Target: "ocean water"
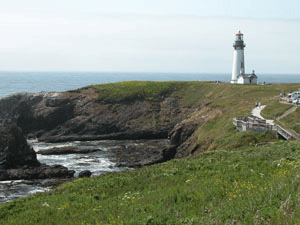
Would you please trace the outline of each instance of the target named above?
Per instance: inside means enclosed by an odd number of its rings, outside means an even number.
[[[222,74],[212,73],[213,74],[205,73],[135,73],[107,72],[109,73],[101,72],[0,72],[0,97],[19,92],[25,92],[60,91],[71,90],[95,84],[134,80],[145,81],[145,80],[152,81],[222,81],[229,81],[231,78],[231,74],[227,73]],[[257,74],[259,78],[259,82],[274,83],[300,83],[300,74],[278,74],[274,75],[270,74]]]

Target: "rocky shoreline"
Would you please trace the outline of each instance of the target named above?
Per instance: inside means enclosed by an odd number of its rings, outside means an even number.
[[[59,165],[51,166],[45,165],[41,165],[37,167],[29,167],[16,169],[12,169],[0,170],[0,181],[9,180],[28,180],[39,179],[60,178],[72,178],[75,172],[76,171],[71,171],[67,168],[63,166]]]
[[[11,95],[0,100],[0,116],[2,128],[10,125],[19,135],[10,143],[19,143],[14,150],[7,150],[7,140],[0,140],[0,180],[11,179],[42,179],[54,177],[59,178],[70,178],[74,173],[61,166],[52,166],[40,165],[33,150],[28,145],[23,136],[30,138],[36,138],[40,141],[54,143],[77,141],[112,140],[153,140],[152,144],[141,147],[124,146],[110,150],[118,167],[130,167],[135,168],[162,162],[175,158],[184,157],[198,147],[193,145],[196,137],[193,132],[205,121],[201,116],[201,112],[183,106],[179,98],[166,95],[152,101],[135,98],[118,102],[109,102],[99,101],[98,94],[93,88],[84,88],[79,90],[56,93],[22,93]],[[88,153],[95,150],[65,149],[65,153],[59,149],[45,150],[42,154],[51,154]],[[154,139],[170,139],[163,144],[154,143]],[[13,163],[7,165],[9,154],[13,155]],[[15,164],[17,160],[22,159],[22,162]]]

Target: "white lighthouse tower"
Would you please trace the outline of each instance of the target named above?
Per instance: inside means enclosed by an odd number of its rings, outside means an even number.
[[[234,54],[232,72],[232,78],[231,83],[237,83],[237,80],[239,76],[245,74],[245,70],[244,55],[244,49],[245,45],[243,39],[243,34],[239,31],[236,35],[236,39],[234,45],[233,44],[234,50]]]
[[[236,38],[233,46],[234,48],[233,66],[232,69],[232,78],[231,83],[236,84],[257,84],[257,77],[254,73],[254,69],[252,73],[253,74],[245,74],[245,70],[244,53],[244,49],[246,45],[244,43],[243,39],[243,35],[240,31],[236,34]]]

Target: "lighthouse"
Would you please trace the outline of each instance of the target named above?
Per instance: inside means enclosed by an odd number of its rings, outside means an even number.
[[[232,72],[232,78],[231,83],[234,84],[257,84],[257,77],[254,73],[254,69],[252,73],[253,74],[245,74],[245,69],[244,52],[245,44],[243,39],[243,35],[240,31],[236,34],[236,38],[234,44],[233,43],[234,51],[233,63]]]

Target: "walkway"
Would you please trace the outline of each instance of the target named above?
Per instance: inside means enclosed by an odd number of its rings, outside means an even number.
[[[262,106],[257,106],[252,110],[251,115],[255,116],[261,119],[265,120],[261,115],[262,114],[260,114],[262,110],[263,110],[266,105],[260,105]],[[271,124],[269,125],[274,125],[274,120],[266,120],[266,123]]]
[[[286,139],[288,140],[293,139],[300,139],[300,135],[294,131],[292,130],[285,129],[278,125],[274,123],[274,120],[266,120],[266,123],[273,126],[277,127],[277,132],[281,135]],[[251,113],[252,115],[262,119],[264,119],[261,115],[261,111],[263,110],[266,105],[261,105],[263,106],[258,106],[253,109]],[[281,116],[276,119],[278,120],[288,115],[296,110],[297,106],[294,106],[294,107],[288,110]]]

